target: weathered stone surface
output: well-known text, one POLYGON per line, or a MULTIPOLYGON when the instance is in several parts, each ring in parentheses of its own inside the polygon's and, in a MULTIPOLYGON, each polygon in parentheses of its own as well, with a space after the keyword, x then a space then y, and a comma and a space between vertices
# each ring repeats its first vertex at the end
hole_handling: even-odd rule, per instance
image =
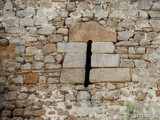
POLYGON ((1 114, 2 117, 11 117, 12 116, 12 112, 9 110, 3 110, 1 114))
POLYGON ((91 59, 91 66, 94 67, 118 67, 119 66, 119 62, 120 58, 118 54, 92 54, 91 59))
POLYGON ((133 42, 135 41, 131 42, 133 41, 123 41, 116 43, 116 46, 121 46, 119 47, 125 46, 129 47, 134 46, 138 46, 138 42, 133 42))
POLYGON ((56 51, 56 47, 55 44, 47 44, 42 48, 42 52, 47 54, 48 53, 52 53, 56 51))
POLYGON ((137 60, 139 59, 135 60, 135 67, 144 68, 148 67, 147 66, 147 62, 143 60, 137 60))
POLYGON ((97 12, 96 10, 95 17, 97 20, 106 20, 108 16, 108 11, 102 10, 98 10, 97 12))
POLYGON ((76 3, 75 2, 71 2, 67 4, 66 9, 68 12, 74 12, 76 9, 76 3))
POLYGON ((63 68, 76 68, 74 67, 78 68, 85 67, 86 59, 86 54, 82 53, 67 53, 64 59, 63 66, 63 68))
POLYGON ((49 42, 55 43, 63 41, 63 36, 58 34, 53 34, 55 35, 48 36, 47 39, 49 42))
POLYGON ((83 23, 79 23, 76 25, 72 27, 71 27, 69 35, 69 41, 78 42, 78 41, 82 41, 87 42, 85 41, 92 40, 94 42, 116 42, 116 33, 115 31, 110 29, 111 28, 107 28, 103 27, 96 22, 87 22, 83 23))
POLYGON ((160 20, 153 20, 155 19, 152 20, 151 18, 150 22, 151 26, 157 31, 160 31, 160 20))
POLYGON ((114 53, 115 47, 113 43, 111 42, 93 42, 92 45, 91 50, 92 48, 91 52, 92 50, 92 53, 114 53))
POLYGON ((42 54, 42 51, 41 50, 36 48, 37 47, 28 47, 27 46, 26 51, 27 54, 40 55, 42 54))
POLYGON ((16 12, 16 16, 20 17, 24 17, 28 16, 31 17, 35 15, 35 13, 34 9, 26 9, 24 10, 20 10, 16 12))
POLYGON ((31 68, 31 64, 30 63, 26 63, 23 65, 21 65, 21 69, 24 70, 30 70, 31 68))
POLYGON ((72 83, 72 84, 76 83, 80 83, 84 84, 85 76, 85 69, 62 69, 61 73, 60 82, 63 83, 72 83))
POLYGON ((154 81, 159 80, 158 74, 157 76, 154 72, 155 71, 150 70, 146 68, 138 68, 136 69, 132 69, 131 74, 132 72, 132 80, 133 82, 148 81, 154 81), (156 75, 153 75, 154 74, 156 75))
POLYGON ((20 25, 23 26, 34 26, 34 24, 33 20, 29 17, 26 17, 20 20, 20 25))
POLYGON ((61 67, 61 64, 46 64, 45 68, 48 69, 53 69, 51 70, 56 69, 61 69, 62 65, 61 67))
POLYGON ((160 11, 149 11, 148 14, 149 14, 151 18, 160 18, 160 11))
POLYGON ((124 32, 119 32, 118 35, 118 40, 122 41, 124 40, 128 41, 126 40, 129 40, 129 38, 133 37, 134 33, 130 31, 122 31, 124 32))
POLYGON ((87 44, 85 43, 78 43, 74 42, 70 42, 68 43, 58 43, 57 46, 57 52, 65 52, 63 53, 70 52, 75 52, 86 53, 87 44))
POLYGON ((32 73, 27 74, 25 76, 24 83, 29 84, 36 84, 38 80, 39 76, 38 78, 38 74, 32 73))
POLYGON ((37 31, 38 34, 47 35, 49 35, 53 33, 53 31, 54 33, 56 29, 55 26, 47 25, 45 26, 44 26, 37 31))
POLYGON ((44 63, 42 62, 34 62, 33 65, 33 67, 31 68, 36 69, 42 69, 44 65, 44 63))
POLYGON ((127 59, 125 59, 121 61, 120 66, 121 67, 128 68, 132 67, 133 68, 134 67, 134 63, 133 60, 127 59))
POLYGON ((20 53, 24 53, 25 51, 25 46, 16 46, 15 49, 15 53, 20 54, 20 53))
POLYGON ((23 80, 23 76, 22 75, 18 75, 17 77, 12 79, 12 83, 14 84, 18 84, 21 83, 22 85, 24 78, 23 80))
POLYGON ((112 12, 109 16, 109 18, 113 18, 117 19, 121 18, 125 18, 125 15, 123 11, 119 10, 116 10, 112 12))
POLYGON ((91 95, 86 91, 80 91, 79 93, 78 91, 77 100, 90 100, 91 95))
POLYGON ((40 117, 44 115, 46 111, 44 110, 25 110, 23 116, 28 118, 33 117, 40 117))
POLYGON ((5 47, 9 45, 9 40, 5 39, 0 39, 0 46, 5 47))
POLYGON ((6 76, 7 72, 5 69, 0 68, 0 76, 6 76))
POLYGON ((137 91, 136 92, 136 100, 141 101, 143 101, 145 99, 146 95, 146 94, 143 90, 139 90, 137 91))
POLYGON ((92 69, 90 73, 90 81, 91 83, 104 82, 127 82, 131 81, 130 74, 130 69, 128 68, 101 68, 99 69, 92 69))
POLYGON ((154 10, 159 11, 160 9, 160 2, 154 2, 152 7, 151 10, 154 10))
POLYGON ((151 7, 153 3, 152 1, 148 1, 142 0, 143 1, 139 1, 138 4, 138 9, 145 10, 149 10, 151 7))
POLYGON ((66 28, 59 28, 56 32, 56 33, 64 35, 68 35, 68 29, 66 28))
POLYGON ((54 63, 55 62, 55 58, 51 55, 47 55, 46 57, 45 55, 44 62, 47 63, 54 63))

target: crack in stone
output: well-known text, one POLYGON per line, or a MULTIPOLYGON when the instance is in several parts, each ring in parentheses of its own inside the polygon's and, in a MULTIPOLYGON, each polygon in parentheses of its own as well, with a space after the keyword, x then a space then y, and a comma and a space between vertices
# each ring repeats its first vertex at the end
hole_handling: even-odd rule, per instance
POLYGON ((89 77, 90 76, 91 64, 91 57, 92 53, 91 50, 92 44, 92 40, 89 40, 87 43, 87 47, 86 56, 86 60, 85 73, 85 81, 84 86, 87 87, 90 83, 91 85, 89 77))

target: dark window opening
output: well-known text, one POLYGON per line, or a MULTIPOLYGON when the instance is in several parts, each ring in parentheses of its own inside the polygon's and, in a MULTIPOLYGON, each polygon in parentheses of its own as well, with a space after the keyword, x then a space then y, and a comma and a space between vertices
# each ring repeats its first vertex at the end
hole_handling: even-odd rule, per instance
POLYGON ((89 77, 90 76, 91 64, 91 59, 92 51, 91 53, 92 40, 89 40, 87 43, 87 47, 86 56, 86 60, 85 73, 85 81, 84 86, 87 87, 90 83, 91 85, 89 77))

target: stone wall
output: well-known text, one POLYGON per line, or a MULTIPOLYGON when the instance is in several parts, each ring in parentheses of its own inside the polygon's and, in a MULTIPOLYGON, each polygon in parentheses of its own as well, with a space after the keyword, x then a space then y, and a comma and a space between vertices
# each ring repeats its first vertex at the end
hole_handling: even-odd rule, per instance
POLYGON ((1 0, 0 3, 0 79, 0 119, 5 120, 90 120, 112 120, 127 119, 129 115, 142 114, 149 114, 160 115, 160 98, 160 46, 160 0, 71 0, 70 2, 66 0, 1 0), (88 40, 92 40, 92 49, 90 79, 91 84, 85 88, 84 85, 85 79, 86 53, 88 40))

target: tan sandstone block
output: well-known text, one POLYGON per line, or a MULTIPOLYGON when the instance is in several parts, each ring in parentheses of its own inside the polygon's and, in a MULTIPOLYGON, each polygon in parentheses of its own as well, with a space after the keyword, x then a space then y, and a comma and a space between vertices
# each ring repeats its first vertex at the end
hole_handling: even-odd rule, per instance
POLYGON ((92 69, 90 73, 90 81, 91 83, 104 82, 127 82, 131 81, 130 73, 130 69, 128 68, 101 68, 99 69, 92 69))
POLYGON ((72 27, 71 27, 69 35, 69 41, 76 42, 81 41, 85 42, 89 40, 92 40, 94 42, 114 42, 118 41, 116 39, 116 34, 115 30, 110 29, 112 28, 107 28, 100 25, 98 24, 100 23, 94 22, 93 21, 91 22, 79 23, 76 25, 72 27))
POLYGON ((61 73, 60 82, 63 83, 82 83, 83 84, 85 80, 85 69, 62 69, 61 73))

